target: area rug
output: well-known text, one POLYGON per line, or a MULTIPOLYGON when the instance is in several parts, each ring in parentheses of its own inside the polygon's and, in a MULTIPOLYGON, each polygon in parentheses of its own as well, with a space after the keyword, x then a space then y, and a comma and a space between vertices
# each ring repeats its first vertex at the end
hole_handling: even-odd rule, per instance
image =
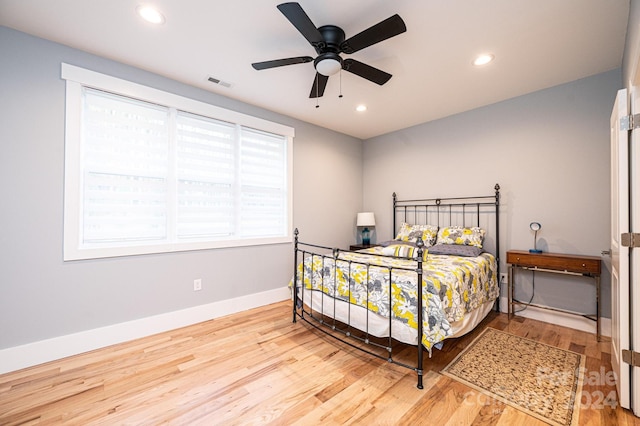
MULTIPOLYGON (((583 355, 534 341, 491 328, 487 328, 444 369, 442 373, 480 392, 552 425, 570 426, 577 425, 580 405, 585 358, 583 355)), ((485 405, 491 403, 489 398, 468 395, 466 400, 485 405)))

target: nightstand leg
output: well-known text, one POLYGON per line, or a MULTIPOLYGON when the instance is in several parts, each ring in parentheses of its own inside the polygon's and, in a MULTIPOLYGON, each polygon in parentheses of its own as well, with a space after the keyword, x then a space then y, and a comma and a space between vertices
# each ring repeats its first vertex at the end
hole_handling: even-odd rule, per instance
POLYGON ((510 265, 508 268, 507 278, 508 300, 508 317, 509 321, 512 318, 513 314, 513 266, 510 265))

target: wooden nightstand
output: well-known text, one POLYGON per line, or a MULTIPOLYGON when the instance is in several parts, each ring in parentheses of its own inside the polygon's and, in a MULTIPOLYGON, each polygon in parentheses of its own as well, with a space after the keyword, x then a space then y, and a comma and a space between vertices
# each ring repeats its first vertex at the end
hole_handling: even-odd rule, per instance
POLYGON ((352 251, 360 250, 376 246, 376 244, 353 244, 352 246, 351 244, 349 250, 352 251))
POLYGON ((600 289, 601 257, 553 253, 531 253, 527 251, 511 250, 506 253, 507 257, 506 261, 509 266, 508 273, 508 316, 512 318, 516 304, 557 311, 582 316, 596 322, 596 329, 597 339, 600 340, 601 333, 600 328, 600 289), (596 315, 586 314, 524 302, 514 299, 514 273, 516 269, 555 273, 588 277, 594 278, 596 287, 596 315))

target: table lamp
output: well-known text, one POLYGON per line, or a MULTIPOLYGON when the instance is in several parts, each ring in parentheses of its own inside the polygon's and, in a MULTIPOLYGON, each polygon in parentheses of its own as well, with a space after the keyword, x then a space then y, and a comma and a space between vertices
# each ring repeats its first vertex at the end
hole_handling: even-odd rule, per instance
POLYGON ((534 248, 529 250, 530 253, 542 253, 542 250, 537 249, 537 233, 541 228, 541 224, 537 222, 533 222, 531 223, 530 224, 530 229, 535 232, 534 233, 534 248))
POLYGON ((364 227, 362 230, 362 244, 366 245, 370 245, 370 231, 367 227, 375 227, 375 218, 373 212, 362 212, 357 214, 357 227, 364 227))

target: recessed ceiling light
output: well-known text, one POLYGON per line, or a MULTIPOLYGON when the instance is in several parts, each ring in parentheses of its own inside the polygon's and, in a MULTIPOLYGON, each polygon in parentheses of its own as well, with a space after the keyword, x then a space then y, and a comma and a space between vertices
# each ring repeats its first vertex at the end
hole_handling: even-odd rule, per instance
POLYGON ((366 105, 361 105, 363 104, 356 106, 356 111, 361 112, 363 112, 367 110, 367 109, 366 105))
POLYGON ((489 63, 494 60, 494 55, 490 54, 484 54, 477 56, 473 63, 474 65, 479 66, 485 65, 489 63))
POLYGON ((137 13, 145 20, 151 23, 156 24, 161 24, 165 22, 165 17, 158 10, 151 6, 140 5, 136 9, 137 13))

